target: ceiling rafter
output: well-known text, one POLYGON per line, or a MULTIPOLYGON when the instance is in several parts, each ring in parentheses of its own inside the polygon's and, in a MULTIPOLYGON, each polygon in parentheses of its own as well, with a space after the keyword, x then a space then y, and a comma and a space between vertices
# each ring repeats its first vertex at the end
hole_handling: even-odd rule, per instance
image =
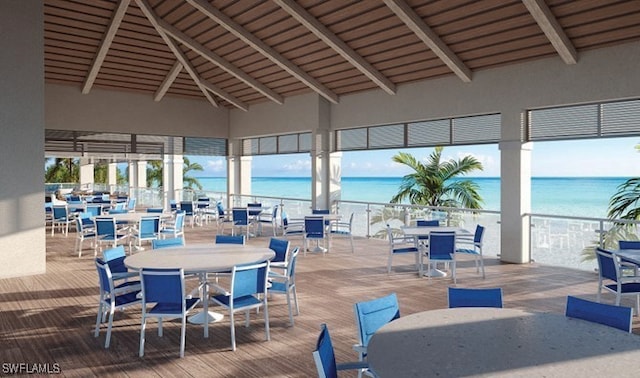
POLYGON ((576 64, 578 59, 576 50, 571 41, 547 5, 543 0, 521 0, 529 12, 533 17, 553 46, 563 60, 567 64, 576 64))
POLYGON ((440 38, 424 21, 404 0, 383 0, 386 5, 442 60, 459 78, 465 82, 471 82, 472 72, 462 61, 440 38))
POLYGON ((158 102, 162 99, 179 74, 183 68, 182 62, 181 64, 179 60, 177 60, 165 78, 160 86, 156 91, 154 95, 154 101, 158 102))
POLYGON ((310 88, 330 101, 334 103, 338 103, 338 96, 326 87, 290 61, 264 42, 235 22, 230 18, 204 0, 187 0, 187 2, 241 40, 262 54, 274 63, 293 76, 302 82, 310 88))
POLYGON ((336 35, 325 26, 321 22, 293 0, 274 0, 274 2, 324 42, 377 85, 388 93, 392 95, 396 93, 396 85, 386 77, 336 35))
POLYGON ((130 0, 120 0, 115 11, 114 12, 110 23, 104 36, 98 51, 95 56, 82 88, 82 93, 87 94, 89 93, 98 74, 110 47, 124 17, 127 9, 130 3, 130 0))
POLYGON ((200 76, 179 47, 171 37, 167 35, 157 22, 157 18, 151 7, 146 0, 136 0, 136 2, 144 14, 179 61, 184 67, 203 94, 215 107, 219 107, 216 101, 211 95, 210 92, 219 96, 235 106, 245 111, 248 111, 248 106, 241 101, 232 96, 225 91, 211 84, 207 87, 202 83, 206 82, 200 78, 200 76))
POLYGON ((156 18, 156 21, 160 27, 165 32, 209 61, 227 72, 266 97, 279 104, 283 104, 284 100, 282 96, 277 93, 239 69, 235 66, 198 42, 162 19, 156 18))

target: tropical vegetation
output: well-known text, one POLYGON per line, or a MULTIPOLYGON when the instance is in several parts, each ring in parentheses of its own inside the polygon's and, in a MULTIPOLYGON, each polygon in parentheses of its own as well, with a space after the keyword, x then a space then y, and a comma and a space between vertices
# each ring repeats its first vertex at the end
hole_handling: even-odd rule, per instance
POLYGON ((435 148, 424 164, 410 154, 401 152, 392 157, 393 161, 411 168, 413 172, 404 176, 398 193, 391 199, 390 203, 401 203, 406 200, 412 204, 440 207, 458 207, 473 209, 481 209, 483 201, 478 191, 478 185, 471 180, 457 178, 461 176, 466 175, 477 170, 483 171, 482 163, 472 156, 466 156, 458 160, 452 159, 442 161, 442 155, 443 147, 439 146, 435 148))

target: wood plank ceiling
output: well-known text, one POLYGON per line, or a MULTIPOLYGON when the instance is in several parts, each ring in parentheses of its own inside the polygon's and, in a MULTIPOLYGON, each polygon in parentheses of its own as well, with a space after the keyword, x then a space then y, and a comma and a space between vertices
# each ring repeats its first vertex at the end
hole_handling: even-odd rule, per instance
POLYGON ((96 87, 147 93, 159 102, 165 96, 183 96, 208 100, 212 105, 248 110, 251 104, 269 101, 280 103, 287 97, 313 91, 335 103, 342 95, 377 89, 393 95, 398 85, 454 74, 465 82, 472 81, 474 71, 556 55, 567 64, 580 64, 580 51, 640 40, 640 1, 586 0, 216 0, 45 0, 45 77, 47 82, 78 86, 86 94, 96 87))

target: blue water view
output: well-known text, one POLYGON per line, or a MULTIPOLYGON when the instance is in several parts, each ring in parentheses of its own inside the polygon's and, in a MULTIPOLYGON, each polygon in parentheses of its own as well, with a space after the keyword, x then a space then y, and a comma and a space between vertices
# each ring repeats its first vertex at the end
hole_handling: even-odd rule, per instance
MULTIPOLYGON (((537 177, 532 179, 532 213, 544 214, 602 218, 606 217, 609 200, 616 191, 618 186, 626 181, 628 177, 537 177)), ((342 177, 342 200, 349 201, 380 202, 387 203, 399 189, 402 178, 392 177, 342 177)), ((307 177, 252 177, 252 193, 256 195, 307 199, 311 197, 311 179, 307 177)), ((500 178, 469 178, 478 184, 484 203, 482 207, 487 210, 500 210, 500 178)), ((226 177, 198 177, 205 190, 221 192, 226 192, 226 177)))

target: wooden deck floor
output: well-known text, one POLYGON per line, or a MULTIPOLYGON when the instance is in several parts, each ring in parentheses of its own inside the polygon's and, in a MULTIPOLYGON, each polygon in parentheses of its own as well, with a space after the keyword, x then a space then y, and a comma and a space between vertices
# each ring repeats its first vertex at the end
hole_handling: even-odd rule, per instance
MULTIPOLYGON (((75 236, 71 232, 68 238, 57 234, 53 237, 47 236, 47 273, 43 275, 0 280, 0 363, 57 363, 65 376, 117 375, 122 376, 271 377, 307 377, 316 375, 314 362, 311 355, 321 323, 328 323, 339 363, 357 359, 351 346, 357 341, 352 303, 396 292, 399 298, 401 315, 447 307, 446 290, 453 282, 447 278, 433 279, 419 278, 412 267, 412 257, 402 257, 394 259, 394 272, 389 276, 386 271, 387 242, 379 240, 356 239, 356 253, 351 253, 347 239, 334 239, 332 251, 325 256, 315 254, 299 255, 297 281, 301 314, 295 318, 295 327, 289 327, 286 302, 283 296, 273 296, 269 304, 271 332, 271 342, 264 341, 263 318, 252 316, 251 327, 245 328, 239 321, 236 329, 238 349, 230 352, 230 335, 228 318, 211 326, 209 339, 204 339, 201 326, 187 325, 185 358, 179 359, 179 323, 166 323, 164 337, 158 338, 154 322, 149 325, 144 358, 138 358, 139 310, 131 309, 116 314, 110 349, 103 349, 104 330, 98 339, 93 334, 97 305, 97 277, 92 253, 87 244, 82 258, 73 252, 75 236)), ((594 299, 598 277, 593 273, 546 266, 503 264, 494 259, 487 259, 486 280, 476 274, 471 259, 458 264, 458 287, 503 287, 505 307, 563 313, 567 294, 594 299)), ((212 241, 216 232, 215 225, 187 229, 187 243, 212 241)), ((250 239, 250 244, 267 245, 268 237, 250 239)), ((301 245, 301 239, 293 239, 293 245, 301 245)), ((638 333, 638 321, 634 318, 634 325, 638 333)))

